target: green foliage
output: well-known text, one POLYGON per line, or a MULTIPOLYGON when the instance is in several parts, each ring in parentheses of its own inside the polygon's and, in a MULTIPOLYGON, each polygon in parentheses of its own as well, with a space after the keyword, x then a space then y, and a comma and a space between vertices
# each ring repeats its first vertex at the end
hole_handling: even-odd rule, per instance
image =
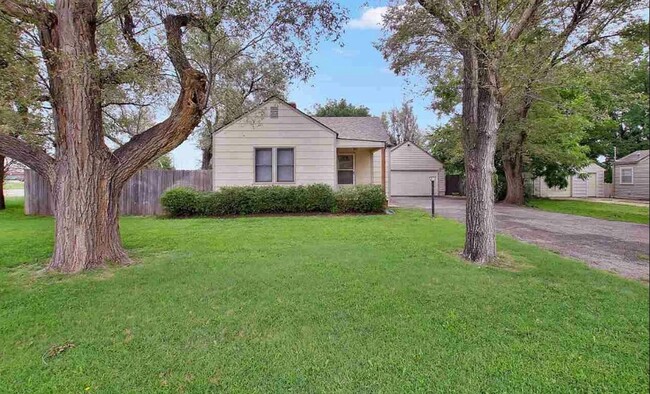
POLYGON ((546 211, 563 213, 609 220, 629 222, 649 225, 649 211, 648 206, 640 206, 612 203, 604 203, 588 201, 548 199, 533 199, 526 202, 529 206, 546 211))
POLYGON ((336 211, 343 213, 353 212, 360 213, 376 213, 383 212, 386 207, 386 197, 381 187, 377 185, 355 185, 357 186, 344 187, 336 192, 336 211))
POLYGON ((382 113, 381 119, 390 137, 390 141, 393 145, 397 145, 406 141, 410 141, 420 145, 423 141, 423 137, 420 131, 416 116, 413 110, 413 106, 411 101, 404 101, 400 108, 393 108, 389 111, 382 113))
POLYGON ((161 197, 161 203, 165 209, 171 216, 180 217, 191 216, 197 214, 197 204, 199 200, 199 194, 193 189, 185 187, 180 187, 167 190, 161 197))
POLYGON ((460 175, 464 174, 464 152, 461 139, 462 129, 462 121, 460 116, 453 116, 447 123, 437 127, 430 128, 427 136, 428 146, 431 154, 443 163, 445 168, 445 172, 450 175, 460 175))
POLYGON ((334 192, 330 186, 323 184, 315 184, 302 186, 225 187, 215 192, 200 192, 187 188, 177 188, 166 191, 161 198, 161 203, 171 217, 182 217, 195 215, 206 216, 221 216, 267 214, 300 213, 329 213, 333 212, 350 213, 382 213, 386 205, 385 196, 380 186, 372 185, 362 185, 351 187, 346 187, 334 192))
POLYGON ((348 102, 344 98, 337 100, 329 99, 324 105, 316 104, 312 115, 320 117, 366 117, 371 116, 369 109, 362 105, 357 106, 348 102))
POLYGON ((172 155, 168 153, 156 159, 152 162, 147 165, 147 168, 152 169, 174 170, 174 165, 172 155))
POLYGON ((131 267, 101 269, 74 276, 52 274, 42 271, 53 248, 54 220, 49 217, 25 217, 18 201, 9 198, 8 212, 0 213, 0 391, 10 393, 127 392, 248 393, 305 392, 456 392, 545 393, 564 392, 645 393, 648 388, 649 297, 647 284, 623 279, 507 237, 497 238, 507 268, 469 265, 458 257, 464 241, 463 225, 454 221, 430 217, 420 210, 398 210, 395 215, 261 218, 161 220, 148 217, 122 217, 120 229, 126 246, 138 264, 131 267), (52 348, 70 343, 77 345, 50 359, 47 354, 52 348))

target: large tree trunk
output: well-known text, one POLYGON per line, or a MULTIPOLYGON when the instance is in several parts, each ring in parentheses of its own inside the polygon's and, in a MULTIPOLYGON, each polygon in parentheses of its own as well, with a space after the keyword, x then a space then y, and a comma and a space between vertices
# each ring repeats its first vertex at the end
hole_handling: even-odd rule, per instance
POLYGON ((499 104, 497 93, 498 82, 496 74, 485 57, 475 47, 469 47, 463 54, 464 69, 463 90, 463 140, 466 177, 465 181, 466 201, 466 237, 463 257, 479 264, 486 264, 496 257, 496 229, 494 213, 494 193, 493 176, 495 171, 494 161, 497 139, 499 104))
POLYGON ((515 155, 514 159, 511 155, 507 154, 502 155, 502 160, 507 186, 507 193, 504 202, 510 204, 523 205, 525 202, 525 187, 524 183, 522 159, 523 152, 521 150, 512 153, 515 155))
POLYGON ((201 169, 205 170, 209 170, 212 169, 212 146, 210 145, 211 146, 202 149, 202 160, 201 169))
POLYGON ((5 175, 4 170, 5 160, 5 156, 1 155, 0 156, 0 210, 4 210, 6 207, 5 203, 4 188, 4 181, 5 175))
MULTIPOLYGON (((112 153, 104 142, 101 103, 102 84, 122 81, 120 73, 130 73, 129 68, 98 70, 95 34, 97 23, 97 0, 55 1, 54 12, 44 6, 20 6, 9 0, 0 2, 0 10, 14 17, 29 21, 38 27, 42 52, 48 72, 50 96, 53 111, 56 145, 56 158, 16 137, 0 133, 0 152, 25 163, 48 180, 52 192, 55 227, 55 249, 49 268, 69 273, 76 272, 113 262, 125 264, 130 261, 121 244, 118 220, 121 187, 137 170, 181 144, 199 123, 206 98, 206 76, 192 67, 182 48, 182 31, 196 21, 192 14, 169 15, 164 18, 169 57, 181 81, 180 93, 169 117, 133 138, 112 153)), ((123 33, 131 45, 140 48, 132 35, 132 18, 126 5, 122 12, 123 33)))
POLYGON ((130 260, 122 246, 119 231, 119 203, 121 187, 111 181, 110 174, 105 171, 89 172, 75 176, 62 169, 52 190, 54 204, 55 230, 55 243, 54 254, 48 268, 71 273, 102 266, 108 263, 128 264, 130 260))

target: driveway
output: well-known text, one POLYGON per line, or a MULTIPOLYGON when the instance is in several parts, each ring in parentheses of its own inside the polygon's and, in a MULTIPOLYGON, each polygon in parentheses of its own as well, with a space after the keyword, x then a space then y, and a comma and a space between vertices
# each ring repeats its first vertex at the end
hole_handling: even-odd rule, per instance
MULTIPOLYGON (((648 225, 603 220, 593 218, 549 212, 524 207, 496 204, 497 228, 499 232, 508 234, 520 240, 538 245, 557 252, 565 256, 575 258, 586 262, 592 267, 617 273, 622 276, 645 281, 649 280, 650 231, 648 225)), ((463 222, 465 218, 465 200, 458 198, 436 197, 436 214, 463 222)), ((430 210, 431 206, 430 198, 407 198, 402 197, 390 199, 393 206, 420 208, 430 210)))

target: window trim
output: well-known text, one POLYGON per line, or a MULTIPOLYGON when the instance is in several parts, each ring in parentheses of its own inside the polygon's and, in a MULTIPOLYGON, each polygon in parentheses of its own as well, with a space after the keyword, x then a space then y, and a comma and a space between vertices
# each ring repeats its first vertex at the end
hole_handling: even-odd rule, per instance
POLYGON ((296 151, 295 147, 287 147, 283 146, 281 147, 277 147, 273 148, 274 153, 273 158, 275 158, 274 169, 274 174, 275 176, 274 183, 283 184, 291 184, 295 183, 296 175, 296 151), (292 167, 292 181, 280 181, 277 176, 278 172, 278 168, 280 167, 279 162, 277 159, 277 154, 278 150, 292 150, 292 159, 293 159, 291 167, 292 167))
POLYGON ((619 170, 619 184, 622 185, 634 185, 634 167, 628 166, 624 167, 620 167, 619 170), (623 182, 623 170, 630 170, 631 174, 630 176, 632 181, 628 182, 623 182))
POLYGON ((254 183, 259 184, 272 184, 274 177, 273 171, 274 172, 273 166, 274 158, 274 151, 272 147, 255 147, 253 151, 253 177, 254 183), (265 165, 257 165, 257 150, 258 151, 267 150, 271 151, 271 164, 267 166, 271 167, 271 179, 268 181, 262 181, 258 180, 257 173, 257 167, 268 167, 265 165))
POLYGON ((337 185, 343 186, 356 185, 356 154, 353 152, 348 153, 340 152, 342 153, 337 153, 336 164, 336 177, 337 185), (352 156, 352 169, 340 169, 339 166, 338 156, 352 156), (338 172, 341 171, 352 171, 352 183, 350 184, 343 184, 339 183, 338 172))

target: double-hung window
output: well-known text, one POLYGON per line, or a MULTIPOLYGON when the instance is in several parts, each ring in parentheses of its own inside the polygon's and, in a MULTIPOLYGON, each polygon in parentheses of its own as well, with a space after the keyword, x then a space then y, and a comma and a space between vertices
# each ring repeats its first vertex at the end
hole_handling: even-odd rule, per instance
POLYGON ((295 181, 295 160, 293 148, 255 148, 255 183, 270 183, 274 182, 282 183, 295 181))
POLYGON ((354 184, 354 155, 350 154, 337 155, 337 172, 338 184, 345 185, 349 185, 354 184))
POLYGON ((276 176, 277 182, 294 182, 294 148, 277 148, 276 153, 277 158, 276 161, 276 176))
POLYGON ((272 148, 256 148, 255 151, 255 182, 272 182, 272 170, 273 168, 272 163, 273 153, 272 148))
POLYGON ((620 171, 620 184, 633 184, 633 168, 629 167, 627 168, 621 168, 620 171))

